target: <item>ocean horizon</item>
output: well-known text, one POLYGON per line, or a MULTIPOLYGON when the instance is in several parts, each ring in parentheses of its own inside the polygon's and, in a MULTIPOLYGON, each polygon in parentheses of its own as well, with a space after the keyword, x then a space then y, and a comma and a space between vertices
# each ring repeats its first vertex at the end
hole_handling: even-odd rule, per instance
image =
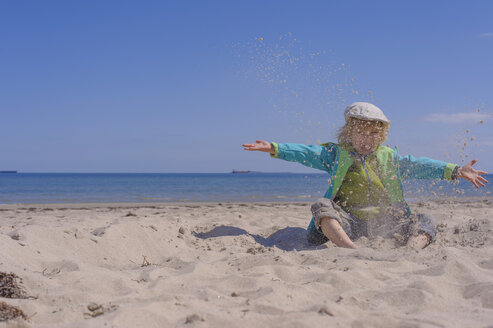
MULTIPOLYGON (((165 202, 311 202, 323 196, 328 188, 328 175, 323 173, 258 172, 253 171, 249 173, 103 173, 10 173, 0 174, 0 204, 42 204, 65 203, 115 203, 122 202, 137 203, 148 202, 152 203, 165 202)), ((409 180, 404 182, 405 197, 409 201, 415 201, 435 199, 446 197, 492 197, 493 188, 491 184, 477 191, 470 182, 462 180, 453 182, 440 180, 409 180)), ((487 175, 487 179, 493 182, 493 175, 487 175)))

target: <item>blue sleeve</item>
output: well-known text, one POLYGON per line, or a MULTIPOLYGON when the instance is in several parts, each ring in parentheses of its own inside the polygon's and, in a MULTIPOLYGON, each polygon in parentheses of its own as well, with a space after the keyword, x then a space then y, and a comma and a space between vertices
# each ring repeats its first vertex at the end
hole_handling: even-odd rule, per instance
POLYGON ((410 155, 403 157, 399 155, 399 165, 401 174, 404 179, 444 179, 451 180, 452 171, 458 165, 440 161, 425 157, 416 158, 410 155))
POLYGON ((309 145, 290 143, 272 143, 275 150, 275 154, 271 156, 288 161, 297 162, 305 166, 329 172, 330 169, 335 161, 336 151, 327 147, 320 145, 309 145))

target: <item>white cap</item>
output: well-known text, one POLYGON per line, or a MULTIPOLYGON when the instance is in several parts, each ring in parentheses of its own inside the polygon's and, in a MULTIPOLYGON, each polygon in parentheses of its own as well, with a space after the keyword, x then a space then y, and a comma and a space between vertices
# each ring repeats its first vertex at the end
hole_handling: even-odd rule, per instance
POLYGON ((385 123, 390 123, 390 120, 384 115, 383 111, 376 106, 370 103, 364 102, 355 102, 348 106, 345 110, 344 115, 347 122, 350 116, 361 120, 372 121, 379 121, 385 123))

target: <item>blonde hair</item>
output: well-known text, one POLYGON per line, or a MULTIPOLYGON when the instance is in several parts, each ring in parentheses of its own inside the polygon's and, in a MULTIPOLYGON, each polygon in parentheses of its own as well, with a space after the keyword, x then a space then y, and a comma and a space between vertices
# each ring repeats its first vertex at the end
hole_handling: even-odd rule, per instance
POLYGON ((339 143, 351 143, 352 133, 354 130, 359 131, 366 131, 373 132, 377 131, 380 135, 379 144, 383 143, 386 139, 390 127, 390 123, 386 123, 379 121, 370 121, 358 119, 353 117, 349 117, 346 122, 346 124, 339 129, 337 137, 339 143))

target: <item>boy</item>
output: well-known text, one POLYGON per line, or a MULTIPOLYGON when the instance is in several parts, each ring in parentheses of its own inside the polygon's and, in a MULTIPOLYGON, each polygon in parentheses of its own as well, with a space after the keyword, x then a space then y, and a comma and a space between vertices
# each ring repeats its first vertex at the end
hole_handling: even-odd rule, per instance
POLYGON ((418 249, 426 247, 435 237, 435 228, 431 217, 421 214, 413 215, 404 199, 402 185, 401 172, 409 178, 420 179, 444 179, 451 180, 462 178, 472 182, 476 188, 489 182, 480 175, 488 173, 473 169, 476 159, 461 168, 455 164, 438 161, 423 157, 417 159, 410 155, 402 157, 397 154, 397 148, 393 149, 381 145, 386 139, 390 125, 390 121, 379 108, 370 103, 356 102, 347 107, 344 114, 346 123, 339 131, 338 144, 330 143, 320 145, 280 144, 257 140, 255 144, 243 144, 244 150, 268 152, 275 158, 298 162, 307 166, 325 171, 330 174, 329 187, 323 199, 312 205, 313 218, 308 228, 308 239, 311 243, 320 244, 330 240, 339 247, 356 248, 353 241, 362 236, 380 235, 386 237, 392 236, 401 241, 406 241, 409 246, 418 249))

